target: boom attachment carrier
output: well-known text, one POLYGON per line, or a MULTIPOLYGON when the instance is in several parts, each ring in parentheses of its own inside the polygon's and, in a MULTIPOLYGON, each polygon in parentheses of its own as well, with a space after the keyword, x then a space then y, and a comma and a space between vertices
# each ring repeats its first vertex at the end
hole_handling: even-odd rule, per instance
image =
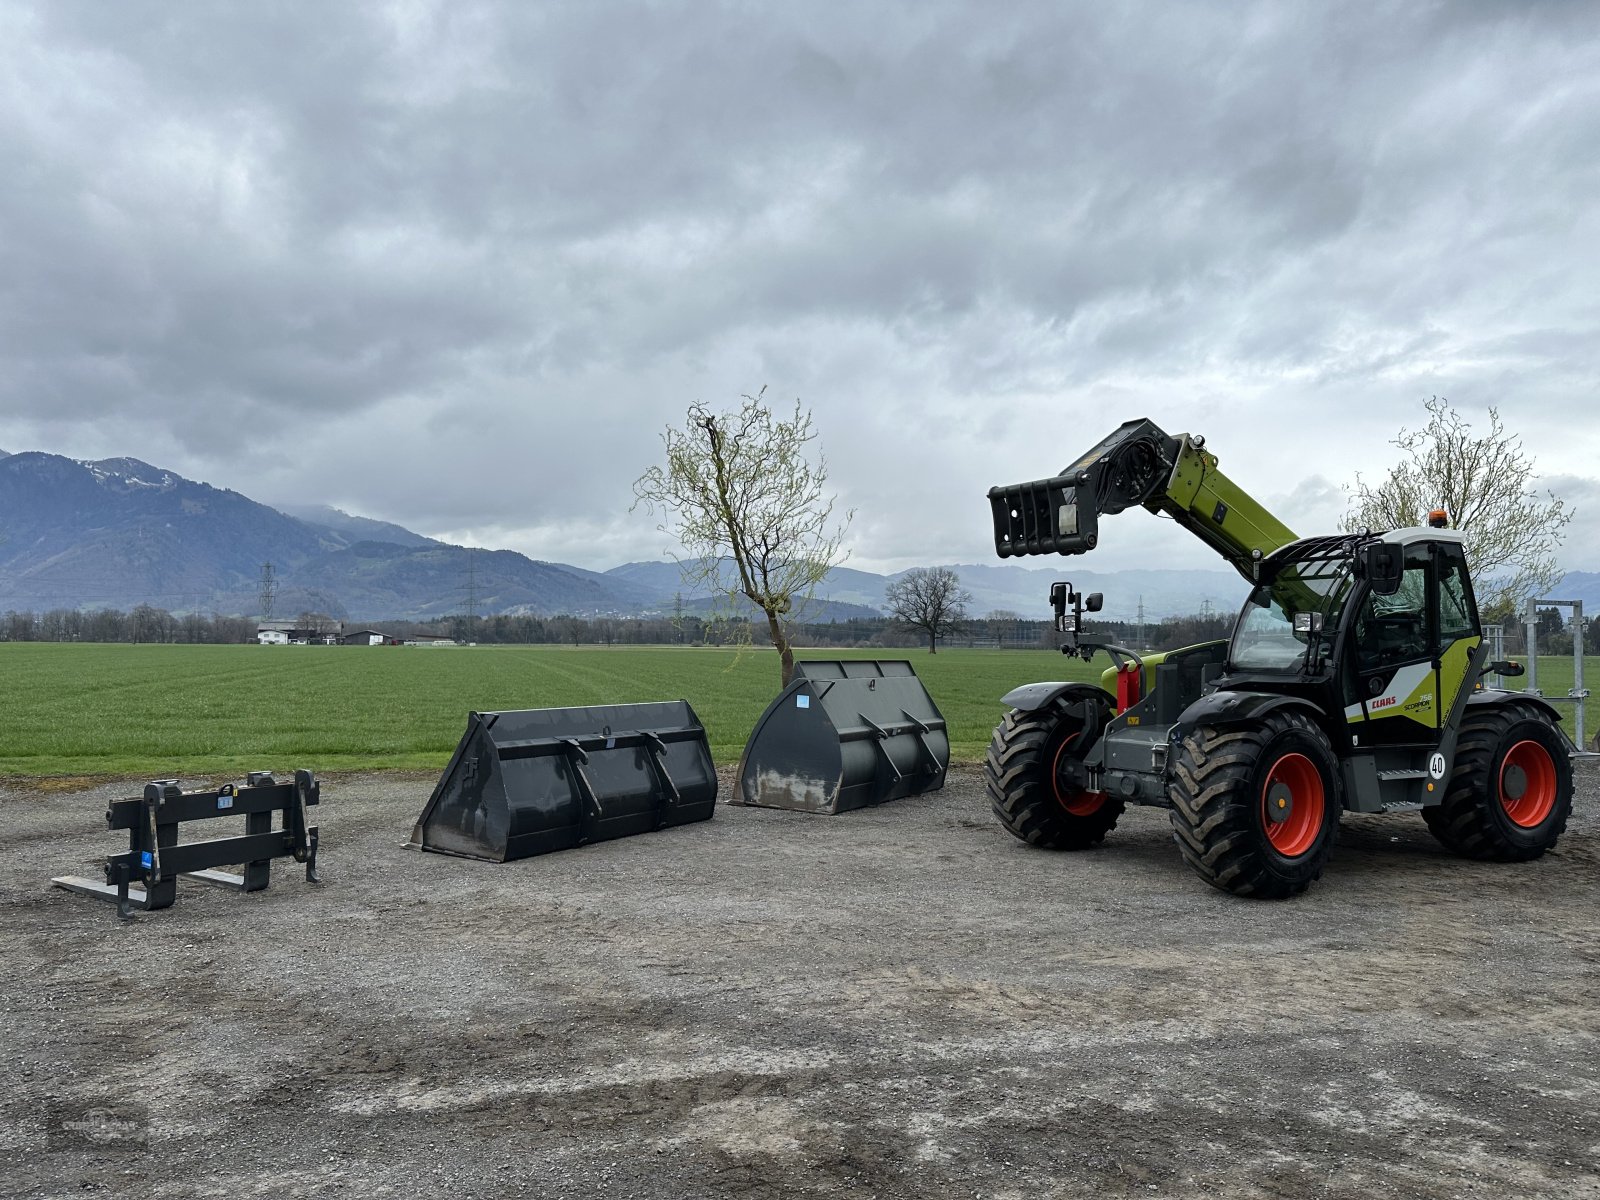
POLYGON ((1217 457, 1205 450, 1202 436, 1169 435, 1146 418, 1125 423, 1055 477, 993 488, 988 492, 993 516, 996 553, 1001 557, 1085 553, 1098 545, 1098 518, 1139 505, 1154 513, 1168 515, 1218 552, 1247 579, 1254 580, 1256 562, 1295 539, 1294 533, 1219 470, 1217 457))

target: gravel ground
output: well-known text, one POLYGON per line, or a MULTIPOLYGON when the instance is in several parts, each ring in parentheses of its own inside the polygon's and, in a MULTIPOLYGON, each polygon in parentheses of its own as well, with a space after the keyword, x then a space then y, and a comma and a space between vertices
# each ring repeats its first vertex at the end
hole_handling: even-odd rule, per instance
POLYGON ((712 822, 500 866, 401 850, 433 780, 392 774, 325 781, 321 887, 280 862, 269 892, 241 896, 184 882, 177 907, 120 924, 110 907, 48 887, 51 874, 90 873, 121 836, 102 829, 104 802, 138 788, 0 790, 8 870, 0 880, 0 995, 7 1078, 0 1105, 0 1192, 22 1196, 1046 1197, 1600 1197, 1600 772, 1578 766, 1578 811, 1557 852, 1520 867, 1468 863, 1442 853, 1416 817, 1348 818, 1331 871, 1305 897, 1279 904, 1242 901, 1209 890, 1180 863, 1160 810, 1132 810, 1101 850, 1058 856, 1013 841, 990 817, 976 770, 957 769, 944 791, 834 818, 722 806, 712 822))

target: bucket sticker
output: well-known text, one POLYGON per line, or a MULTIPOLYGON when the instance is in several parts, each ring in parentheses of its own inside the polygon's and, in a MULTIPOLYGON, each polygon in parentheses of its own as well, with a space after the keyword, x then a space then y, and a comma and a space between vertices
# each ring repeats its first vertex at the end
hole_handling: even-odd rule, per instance
POLYGON ((150 851, 141 852, 140 859, 140 865, 145 868, 150 868, 153 864, 153 857, 150 851))
POLYGON ((1435 781, 1443 779, 1446 769, 1446 761, 1444 755, 1436 752, 1431 757, 1429 763, 1429 774, 1435 781))
POLYGON ((800 709, 808 709, 810 705, 810 696, 807 694, 800 694, 796 696, 796 707, 800 709))
POLYGON ((219 794, 217 798, 217 809, 220 811, 230 809, 233 805, 233 796, 230 794, 219 794))

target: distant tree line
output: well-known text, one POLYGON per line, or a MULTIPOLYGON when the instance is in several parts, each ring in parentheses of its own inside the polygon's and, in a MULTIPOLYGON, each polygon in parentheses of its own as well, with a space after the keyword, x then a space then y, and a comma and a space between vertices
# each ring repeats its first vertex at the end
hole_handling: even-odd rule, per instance
POLYGON ((16 642, 30 641, 69 642, 230 644, 255 640, 257 624, 254 618, 216 614, 190 613, 178 614, 150 605, 140 605, 128 612, 112 609, 54 609, 38 614, 31 611, 8 611, 0 617, 0 640, 16 642))
MULTIPOLYGON (((655 617, 611 617, 500 615, 472 618, 449 616, 426 621, 345 621, 346 632, 369 626, 402 640, 417 635, 445 636, 461 642, 487 644, 652 645, 710 646, 769 643, 765 620, 686 614, 655 617)), ((0 641, 195 644, 255 643, 258 626, 256 618, 222 614, 178 613, 142 604, 131 611, 56 609, 41 613, 13 610, 0 614, 0 641)), ((882 647, 902 649, 926 643, 918 632, 897 627, 890 617, 830 622, 800 622, 792 626, 801 644, 814 647, 882 647)), ((957 644, 1038 646, 1050 623, 1004 619, 971 621, 957 644)), ((293 618, 297 626, 316 636, 333 630, 337 623, 322 614, 310 613, 293 618)))
MULTIPOLYGON (((496 615, 470 621, 462 617, 449 617, 423 623, 387 623, 383 627, 405 637, 414 634, 444 635, 459 641, 486 644, 644 645, 733 646, 744 644, 771 645, 768 621, 731 616, 583 617, 563 614, 551 617, 496 615)), ((789 627, 797 645, 842 647, 907 646, 918 644, 917 637, 893 629, 889 617, 835 622, 791 623, 789 627)))
MULTIPOLYGON (((368 624, 401 639, 421 634, 483 644, 654 645, 710 646, 767 643, 766 622, 686 614, 641 618, 509 615, 469 618, 454 616, 425 621, 344 622, 347 630, 368 624)), ((13 610, 0 614, 0 641, 214 644, 250 643, 256 641, 256 618, 221 614, 175 613, 141 604, 130 611, 53 609, 43 613, 13 610)), ((1153 622, 1085 621, 1086 634, 1134 649, 1160 651, 1230 636, 1232 614, 1195 614, 1153 622)), ((808 647, 908 649, 927 646, 927 635, 888 616, 825 622, 796 622, 792 627, 798 645, 808 647)), ((963 621, 959 632, 941 637, 939 645, 949 647, 1054 649, 1060 642, 1049 621, 1027 620, 1014 613, 999 611, 963 621)), ((1540 609, 1539 648, 1543 655, 1564 655, 1572 652, 1572 630, 1560 610, 1540 609)), ((1504 623, 1505 654, 1524 653, 1522 624, 1518 618, 1504 623)), ((1600 654, 1600 615, 1585 621, 1585 651, 1600 654)), ((315 632, 333 626, 332 619, 303 613, 299 623, 315 632)))

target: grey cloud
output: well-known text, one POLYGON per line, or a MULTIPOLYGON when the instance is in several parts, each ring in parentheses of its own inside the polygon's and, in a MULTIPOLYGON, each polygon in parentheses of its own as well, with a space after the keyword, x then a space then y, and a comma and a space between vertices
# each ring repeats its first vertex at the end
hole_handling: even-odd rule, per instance
POLYGON ((1551 475, 1538 480, 1538 491, 1560 497, 1573 517, 1566 529, 1562 548, 1557 558, 1567 570, 1600 572, 1600 479, 1591 476, 1551 475))
POLYGON ((0 433, 7 445, 138 455, 206 476, 243 461, 267 485, 433 531, 477 531, 511 545, 655 556, 661 539, 627 516, 628 483, 657 453, 656 433, 694 398, 727 403, 764 382, 815 405, 837 482, 863 510, 856 539, 866 553, 930 558, 954 538, 975 558, 987 550, 981 495, 988 483, 1054 469, 1123 418, 1149 409, 1176 426, 1203 425, 1263 493, 1291 496, 1298 477, 1350 478, 1430 393, 1516 408, 1546 460, 1570 445, 1553 414, 1596 391, 1595 306, 1579 263, 1595 255, 1600 19, 1586 6, 1059 6, 476 3, 304 6, 51 1, 0 15, 0 152, 15 169, 0 190, 0 433), (1267 468, 1285 413, 1317 426, 1311 460, 1267 468), (892 513, 908 501, 929 517, 909 528, 892 513))

